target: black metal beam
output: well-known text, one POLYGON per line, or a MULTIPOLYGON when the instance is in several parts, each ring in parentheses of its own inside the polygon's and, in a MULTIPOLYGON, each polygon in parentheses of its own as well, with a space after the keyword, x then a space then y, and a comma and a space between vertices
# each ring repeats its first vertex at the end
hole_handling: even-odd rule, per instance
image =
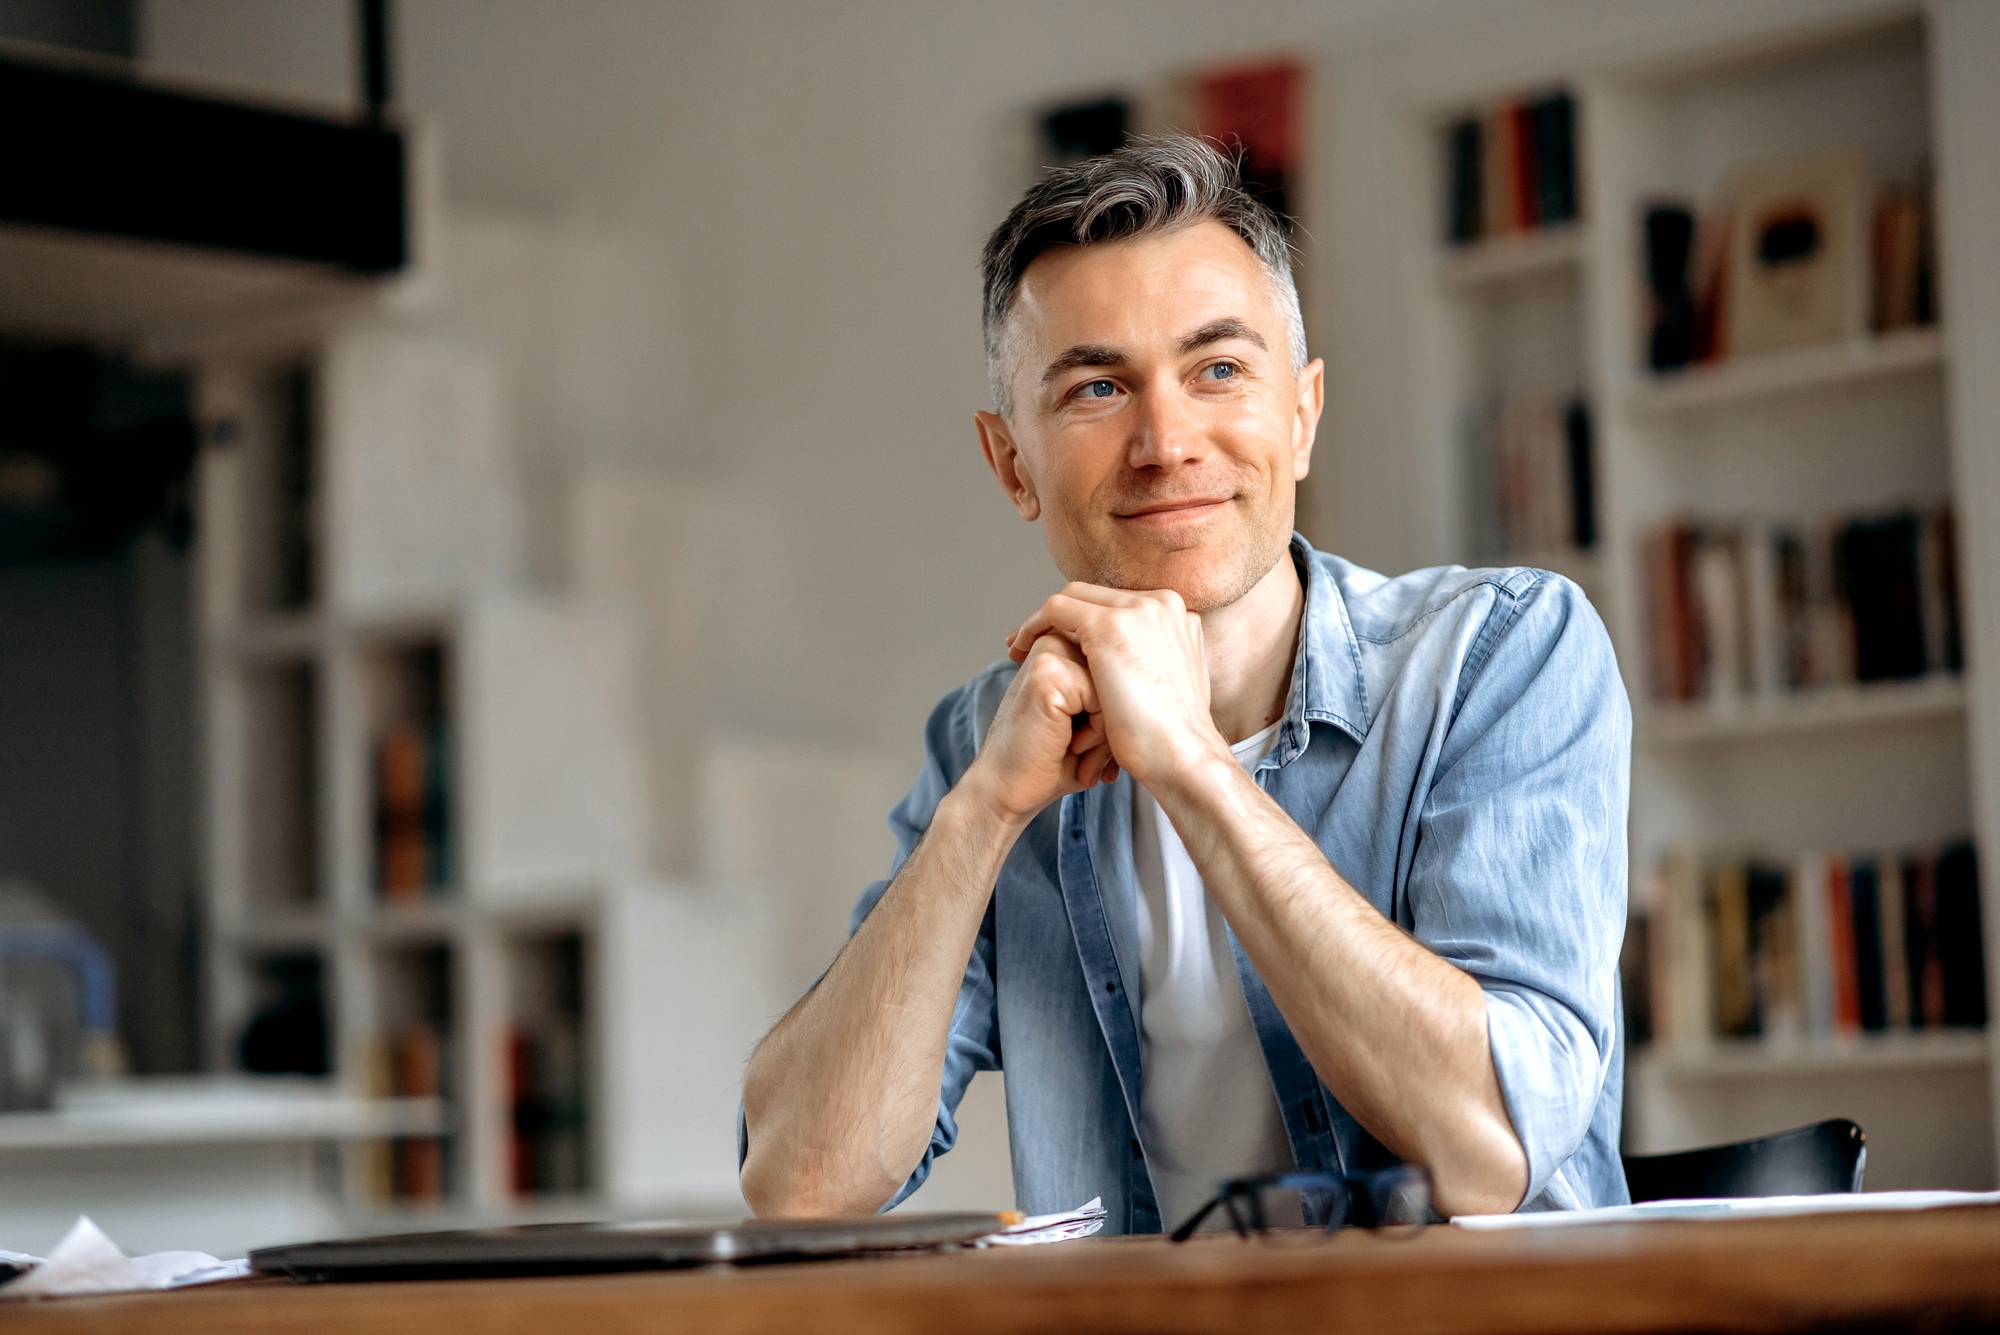
POLYGON ((402 133, 377 117, 355 124, 180 93, 104 77, 0 59, 0 124, 12 126, 0 151, 0 220, 310 261, 370 274, 399 270, 407 260, 406 146, 402 133))

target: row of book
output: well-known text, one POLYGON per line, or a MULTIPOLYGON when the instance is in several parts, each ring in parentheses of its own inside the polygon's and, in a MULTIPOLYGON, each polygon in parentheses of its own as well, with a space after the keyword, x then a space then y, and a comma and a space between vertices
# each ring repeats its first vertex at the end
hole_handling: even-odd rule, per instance
POLYGON ((414 902, 451 884, 453 873, 451 855, 449 737, 441 722, 425 726, 397 724, 383 728, 376 737, 374 760, 374 813, 376 881, 384 901, 414 902))
POLYGON ((1959 841, 1936 850, 1810 855, 1785 864, 1751 858, 1704 859, 1689 850, 1668 855, 1645 896, 1645 911, 1633 920, 1625 960, 1630 1039, 1690 1048, 1716 1038, 1762 1038, 1781 1043, 1885 1032, 1984 1026, 1987 1015, 1977 860, 1972 843, 1959 841))
POLYGON ((1461 119, 1447 129, 1447 238, 1453 245, 1463 245, 1491 237, 1568 223, 1579 215, 1574 101, 1566 91, 1531 101, 1510 101, 1481 117, 1461 119))
POLYGON ((1916 186, 1898 183, 1875 186, 1852 185, 1853 206, 1843 203, 1836 171, 1828 183, 1788 181, 1782 164, 1773 174, 1772 188, 1804 184, 1798 200, 1782 189, 1776 203, 1756 198, 1757 181, 1740 182, 1735 207, 1698 211, 1687 203, 1659 202, 1645 209, 1642 228, 1650 312, 1646 361, 1651 370, 1663 372, 1721 360, 1731 353, 1928 326, 1937 323, 1937 258, 1928 173, 1920 170, 1916 186), (1844 226, 1843 212, 1850 207, 1868 212, 1866 225, 1844 226))
POLYGON ((1463 446, 1470 544, 1477 558, 1533 558, 1563 551, 1592 549, 1597 541, 1593 432, 1587 404, 1579 398, 1563 403, 1539 390, 1519 390, 1509 395, 1495 410, 1470 412, 1465 419, 1463 446))
MULTIPOLYGON (((448 1041, 436 1026, 420 1021, 401 1026, 394 1034, 376 1042, 371 1051, 370 1088, 379 1095, 388 1097, 447 1098, 450 1066, 448 1041)), ((378 1201, 420 1205, 441 1202, 447 1191, 447 1164, 443 1137, 426 1136, 398 1138, 377 1146, 372 1171, 372 1193, 378 1201)))
POLYGON ((1962 670, 1963 650, 1954 516, 1949 506, 1843 518, 1815 525, 1760 521, 1677 521, 1651 535, 1644 552, 1652 690, 1663 701, 1706 701, 1714 704, 1847 683, 1913 678, 1930 672, 1962 670))
POLYGON ((581 1026, 575 1016, 559 1014, 545 1017, 532 1027, 516 1025, 508 1039, 511 1128, 510 1160, 512 1189, 519 1195, 584 1192, 588 1187, 584 1047, 581 1026))

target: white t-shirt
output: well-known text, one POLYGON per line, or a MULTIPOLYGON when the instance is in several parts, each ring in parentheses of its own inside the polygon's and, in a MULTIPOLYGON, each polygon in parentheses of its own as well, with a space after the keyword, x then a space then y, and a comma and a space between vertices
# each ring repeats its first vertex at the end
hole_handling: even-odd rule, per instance
MULTIPOLYGON (((1212 1196, 1220 1179, 1293 1167, 1294 1162, 1270 1076, 1250 1017, 1223 920, 1177 832, 1150 793, 1134 783, 1133 854, 1138 887, 1137 930, 1140 963, 1141 1139, 1165 1229, 1171 1230, 1212 1196)), ((1254 770, 1277 741, 1279 723, 1230 748, 1247 770, 1254 770)))

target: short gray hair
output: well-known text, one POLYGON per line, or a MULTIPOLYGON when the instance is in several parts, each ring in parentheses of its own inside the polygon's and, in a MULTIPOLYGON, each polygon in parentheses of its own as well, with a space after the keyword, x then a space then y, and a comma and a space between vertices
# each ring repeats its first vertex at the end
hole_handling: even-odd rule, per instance
POLYGON ((1011 416, 1010 359, 1007 355, 1007 323, 1023 274, 1036 257, 1053 246, 1112 242, 1172 231, 1204 221, 1221 222, 1248 244, 1263 266, 1282 314, 1288 321, 1291 366, 1295 372, 1305 367, 1308 351, 1286 227, 1277 215, 1243 187, 1240 164, 1210 142, 1184 134, 1134 140, 1113 153, 1050 170, 1028 191, 986 241, 981 260, 984 289, 982 319, 988 374, 995 410, 1011 416))

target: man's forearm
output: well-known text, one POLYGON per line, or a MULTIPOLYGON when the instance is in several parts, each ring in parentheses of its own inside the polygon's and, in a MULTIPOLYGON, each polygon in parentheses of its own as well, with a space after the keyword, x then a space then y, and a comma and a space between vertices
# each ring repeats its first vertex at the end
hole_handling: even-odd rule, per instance
POLYGON ((923 839, 819 984, 764 1038, 751 1058, 743 1087, 749 1151, 740 1177, 746 1200, 759 1215, 829 1215, 873 1212, 895 1193, 918 1162, 933 1129, 953 1006, 998 872, 1020 829, 955 791, 941 802, 923 839))
POLYGON ((1477 981, 1397 928, 1345 881, 1298 826, 1227 756, 1200 762, 1154 792, 1319 1077, 1347 1109, 1389 1148, 1432 1169, 1441 1210, 1460 1213, 1512 1210, 1529 1184, 1526 1156, 1505 1109, 1490 1051, 1484 997, 1477 981))

